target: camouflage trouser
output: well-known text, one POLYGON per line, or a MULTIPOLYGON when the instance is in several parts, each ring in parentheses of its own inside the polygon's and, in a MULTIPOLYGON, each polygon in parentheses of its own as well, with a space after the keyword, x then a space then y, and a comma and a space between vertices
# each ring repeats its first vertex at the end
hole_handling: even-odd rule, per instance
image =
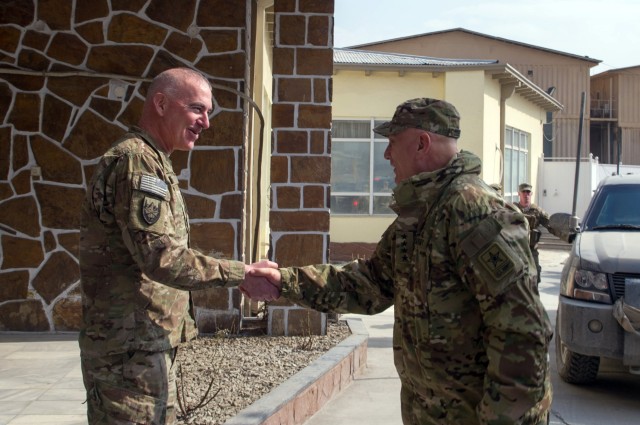
MULTIPOLYGON (((404 425, 480 425, 475 408, 467 403, 459 403, 455 406, 448 400, 442 400, 438 401, 437 397, 430 397, 426 399, 417 395, 403 384, 400 392, 402 421, 404 425)), ((520 425, 548 425, 550 420, 549 410, 551 401, 551 388, 549 385, 544 399, 536 407, 529 410, 516 422, 520 425)), ((501 417, 489 422, 494 424, 514 423, 513 419, 501 417)))
POLYGON ((89 424, 144 424, 157 425, 174 424, 176 417, 176 388, 175 367, 176 349, 160 352, 138 351, 95 358, 81 356, 83 379, 87 394, 87 415, 89 424))

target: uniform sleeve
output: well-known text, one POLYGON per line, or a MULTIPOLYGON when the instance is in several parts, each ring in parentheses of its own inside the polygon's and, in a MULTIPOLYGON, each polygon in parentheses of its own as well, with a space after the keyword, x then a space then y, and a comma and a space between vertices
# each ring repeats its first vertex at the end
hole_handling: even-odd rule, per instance
POLYGON ((542 209, 540 207, 539 212, 539 220, 541 225, 551 232, 553 231, 550 225, 550 217, 548 213, 542 209))
POLYGON ((237 286, 244 277, 244 264, 236 261, 216 259, 189 248, 188 219, 176 181, 172 183, 171 176, 165 174, 161 165, 148 155, 128 155, 121 158, 116 165, 112 174, 114 191, 112 195, 114 206, 113 210, 123 242, 135 263, 148 278, 175 288, 185 290, 204 289, 210 287, 237 286))
POLYGON ((506 208, 492 213, 484 218, 471 230, 453 237, 461 242, 457 246, 460 272, 479 301, 484 323, 484 341, 487 348, 488 366, 485 378, 484 395, 477 408, 480 423, 494 424, 503 423, 538 423, 528 422, 548 409, 550 402, 550 388, 548 378, 548 344, 551 337, 551 327, 546 313, 537 293, 534 263, 528 245, 528 236, 524 215, 506 208))
POLYGON ((296 303, 323 312, 352 313, 373 315, 381 312, 392 306, 394 294, 390 263, 390 253, 385 235, 378 245, 375 252, 369 260, 357 260, 341 266, 327 265, 321 265, 285 268, 281 269, 282 277, 282 295, 296 303))

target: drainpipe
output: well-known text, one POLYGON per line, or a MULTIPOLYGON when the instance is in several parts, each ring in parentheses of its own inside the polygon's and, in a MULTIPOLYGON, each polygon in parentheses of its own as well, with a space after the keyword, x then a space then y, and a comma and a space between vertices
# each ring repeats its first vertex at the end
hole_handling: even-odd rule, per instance
POLYGON ((245 38, 244 43, 246 47, 245 58, 244 93, 245 95, 243 108, 246 120, 244 123, 242 142, 242 157, 238 162, 242 161, 243 173, 242 171, 240 185, 242 201, 242 209, 240 227, 240 235, 236 239, 241 245, 238 250, 240 257, 240 261, 247 262, 246 255, 251 256, 251 252, 247 253, 247 227, 251 226, 252 206, 252 192, 250 188, 251 177, 249 165, 252 161, 253 156, 250 147, 250 138, 252 123, 252 114, 245 111, 249 110, 246 98, 251 96, 252 87, 251 72, 252 45, 251 41, 252 35, 252 0, 245 0, 245 8, 246 12, 245 21, 245 38))
MULTIPOLYGON (((518 82, 509 82, 501 85, 500 110, 500 151, 504 156, 505 148, 506 120, 506 103, 507 99, 511 97, 514 93, 515 89, 519 84, 518 82)), ((510 191, 506 186, 504 181, 504 165, 501 174, 501 184, 503 188, 503 193, 510 191)))
POLYGON ((586 93, 582 91, 581 98, 581 102, 579 120, 578 138, 577 145, 576 164, 574 182, 574 189, 572 210, 570 227, 571 225, 572 229, 578 229, 578 218, 576 215, 577 203, 577 199, 579 186, 579 182, 581 150, 582 142, 583 124, 585 107, 585 103, 586 93))

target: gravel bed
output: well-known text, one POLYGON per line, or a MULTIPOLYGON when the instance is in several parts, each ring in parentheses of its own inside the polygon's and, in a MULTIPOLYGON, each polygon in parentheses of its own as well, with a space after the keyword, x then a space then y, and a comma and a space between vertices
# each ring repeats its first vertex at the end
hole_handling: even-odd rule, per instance
POLYGON ((178 351, 179 368, 177 372, 178 397, 182 400, 182 408, 178 409, 178 424, 196 424, 217 425, 223 423, 301 370, 351 334, 346 321, 328 321, 326 336, 283 337, 257 336, 228 336, 224 334, 202 337, 181 346, 178 351))

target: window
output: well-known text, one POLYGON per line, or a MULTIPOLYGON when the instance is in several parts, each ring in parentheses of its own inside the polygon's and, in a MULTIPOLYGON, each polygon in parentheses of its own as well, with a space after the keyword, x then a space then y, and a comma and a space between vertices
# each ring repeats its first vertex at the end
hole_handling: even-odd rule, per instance
POLYGON ((389 140, 372 132, 372 128, 384 121, 372 120, 334 120, 332 128, 332 139, 331 214, 375 215, 394 214, 389 207, 394 180, 393 170, 383 155, 389 140))
POLYGON ((504 186, 505 198, 512 202, 518 202, 519 198, 517 193, 519 184, 525 182, 529 182, 528 169, 528 160, 530 141, 530 134, 524 132, 507 126, 505 137, 504 168, 505 166, 504 179, 504 186))

